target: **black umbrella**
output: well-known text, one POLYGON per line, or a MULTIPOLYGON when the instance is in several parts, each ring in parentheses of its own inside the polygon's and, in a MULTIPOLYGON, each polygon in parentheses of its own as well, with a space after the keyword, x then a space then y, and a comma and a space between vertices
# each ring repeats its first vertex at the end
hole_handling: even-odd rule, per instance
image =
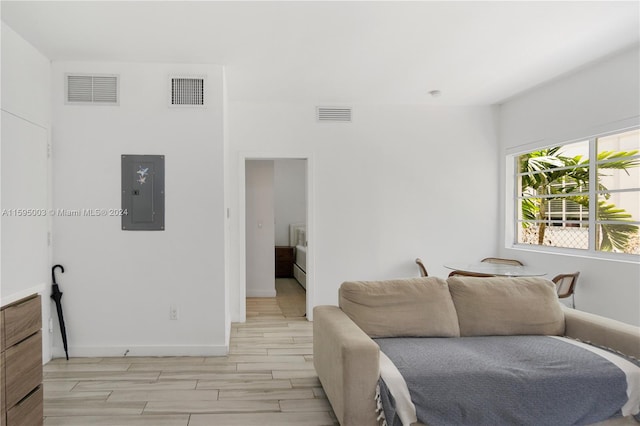
POLYGON ((63 342, 63 346, 66 354, 66 359, 69 360, 66 331, 63 314, 61 300, 63 293, 59 289, 55 276, 55 272, 56 268, 60 268, 61 272, 64 273, 64 267, 58 264, 52 267, 52 278, 53 282, 52 287, 52 293, 51 298, 55 301, 56 305, 62 338, 63 342))

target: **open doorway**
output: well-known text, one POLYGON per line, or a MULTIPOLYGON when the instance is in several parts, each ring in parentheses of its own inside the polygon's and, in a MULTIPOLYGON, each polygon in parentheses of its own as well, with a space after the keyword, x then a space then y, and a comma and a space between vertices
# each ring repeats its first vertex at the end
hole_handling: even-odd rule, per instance
POLYGON ((244 296, 241 301, 246 316, 253 314, 247 311, 247 298, 275 298, 279 309, 285 317, 305 317, 313 304, 311 302, 311 293, 312 283, 309 258, 309 220, 310 215, 309 178, 309 163, 307 158, 245 158, 243 162, 244 168, 244 228, 245 233, 243 262, 245 275, 244 296))

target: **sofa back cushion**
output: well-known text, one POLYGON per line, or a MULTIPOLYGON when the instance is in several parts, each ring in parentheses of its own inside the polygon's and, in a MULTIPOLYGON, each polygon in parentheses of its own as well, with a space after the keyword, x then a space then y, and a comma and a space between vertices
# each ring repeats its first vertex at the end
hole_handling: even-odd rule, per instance
POLYGON ((446 281, 436 277, 425 277, 398 280, 376 281, 360 281, 344 282, 339 289, 339 306, 361 329, 371 337, 427 336, 434 337, 456 337, 460 335, 456 312, 446 281))
POLYGON ((554 285, 551 281, 541 278, 506 278, 450 277, 447 281, 458 316, 461 336, 504 335, 564 335, 564 314, 558 301, 554 285))

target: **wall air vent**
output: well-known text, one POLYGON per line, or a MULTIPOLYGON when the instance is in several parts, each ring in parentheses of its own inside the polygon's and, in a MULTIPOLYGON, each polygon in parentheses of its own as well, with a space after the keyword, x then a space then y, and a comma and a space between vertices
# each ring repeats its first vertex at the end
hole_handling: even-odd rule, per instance
POLYGON ((65 74, 66 100, 66 104, 83 104, 106 105, 119 105, 119 76, 115 75, 109 75, 65 74))
POLYGON ((317 107, 317 122, 352 122, 352 107, 317 107))
POLYGON ((170 106, 197 106, 201 107, 205 106, 205 78, 201 77, 179 77, 175 76, 170 78, 170 106))

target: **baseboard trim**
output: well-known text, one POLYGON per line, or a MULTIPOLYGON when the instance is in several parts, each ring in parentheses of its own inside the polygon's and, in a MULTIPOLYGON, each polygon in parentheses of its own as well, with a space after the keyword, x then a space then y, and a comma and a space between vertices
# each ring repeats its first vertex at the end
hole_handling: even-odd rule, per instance
MULTIPOLYGON (((121 357, 125 356, 138 357, 142 356, 157 357, 182 356, 223 356, 227 355, 229 351, 229 347, 225 345, 191 346, 133 346, 69 346, 69 357, 121 357)), ((53 347, 52 352, 53 358, 62 358, 66 356, 63 347, 53 347)))

